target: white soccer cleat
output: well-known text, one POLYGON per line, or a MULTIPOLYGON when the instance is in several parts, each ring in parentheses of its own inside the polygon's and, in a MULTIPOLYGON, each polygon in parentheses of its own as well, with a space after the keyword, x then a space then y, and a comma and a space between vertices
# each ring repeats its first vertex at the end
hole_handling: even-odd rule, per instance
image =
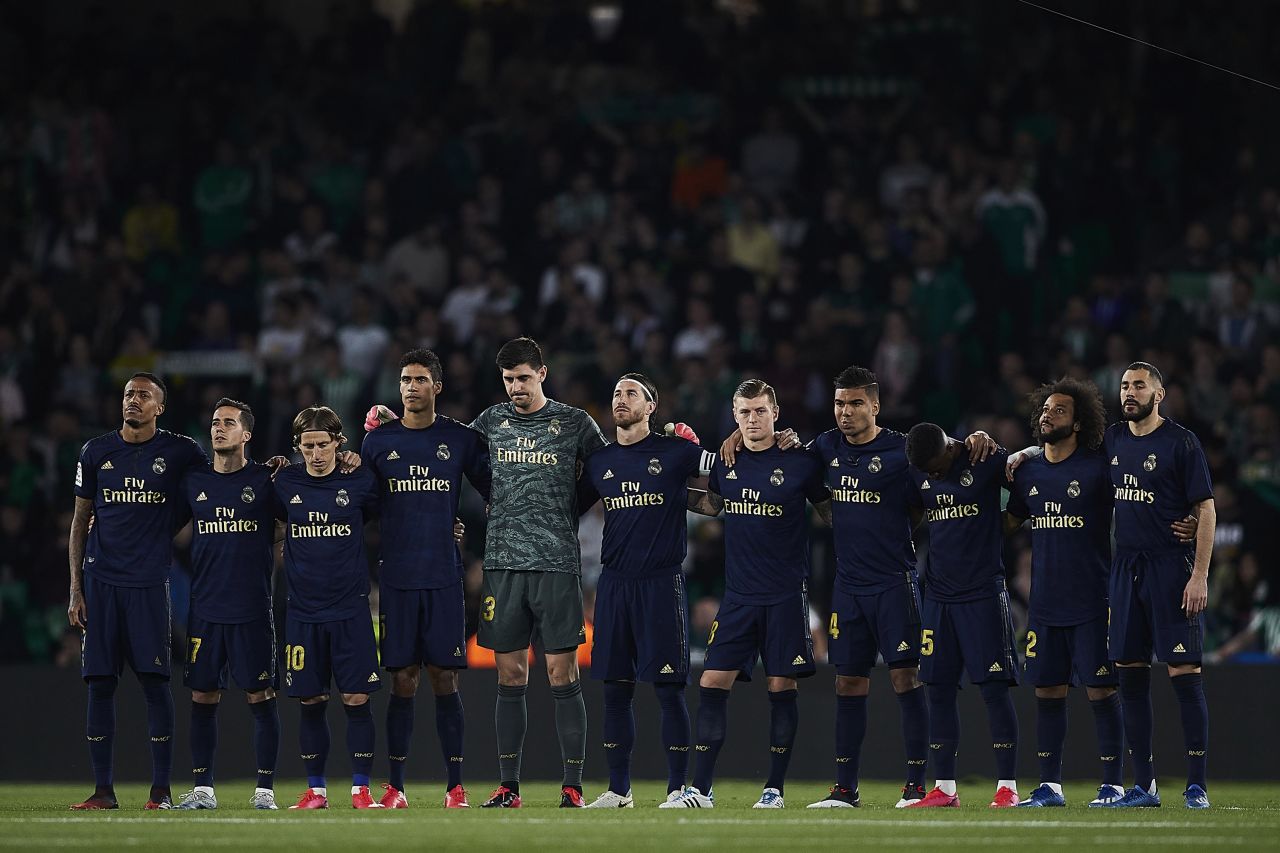
POLYGON ((617 794, 610 790, 607 790, 584 808, 597 808, 601 809, 624 808, 633 808, 634 804, 632 794, 630 790, 624 795, 617 794))
POLYGON ((274 794, 274 790, 268 789, 256 789, 250 801, 250 805, 256 810, 278 810, 274 794))
POLYGON ((666 802, 659 804, 659 808, 663 809, 676 808, 714 808, 714 802, 713 795, 704 795, 696 787, 689 787, 680 792, 675 792, 674 799, 670 794, 666 802))
POLYGON ((754 809, 781 809, 785 806, 782 794, 777 788, 765 788, 760 798, 752 807, 754 809))
POLYGON ((215 810, 218 806, 216 798, 211 789, 207 788, 198 788, 183 795, 177 808, 183 810, 215 810))

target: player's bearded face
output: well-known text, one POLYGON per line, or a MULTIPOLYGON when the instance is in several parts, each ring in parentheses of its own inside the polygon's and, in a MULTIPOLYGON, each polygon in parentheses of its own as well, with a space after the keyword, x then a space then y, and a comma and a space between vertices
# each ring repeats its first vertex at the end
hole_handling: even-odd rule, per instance
POLYGON ((124 422, 133 429, 152 422, 165 410, 161 398, 161 392, 158 386, 148 380, 142 379, 133 379, 128 382, 125 388, 122 404, 122 411, 124 422))
POLYGON ((316 430, 303 432, 299 437, 298 447, 303 456, 309 473, 318 476, 322 476, 331 472, 336 465, 336 457, 339 446, 338 440, 328 432, 316 430))
POLYGON ((1068 438, 1075 432, 1076 426, 1074 420, 1074 401, 1069 395, 1059 394, 1051 394, 1042 406, 1037 432, 1039 438, 1043 444, 1055 444, 1068 438))
POLYGON ((1122 418, 1127 421, 1141 421, 1150 416, 1163 396, 1163 390, 1154 384, 1152 377, 1144 370, 1126 371, 1121 380, 1120 398, 1122 418))
POLYGON ((612 411, 616 427, 626 429, 647 419, 653 411, 653 407, 640 385, 633 381, 625 380, 618 383, 613 394, 612 411))
POLYGON ((402 369, 400 380, 400 387, 402 403, 407 412, 422 412, 434 406, 435 398, 442 388, 441 383, 436 382, 427 368, 419 365, 409 365, 402 369))

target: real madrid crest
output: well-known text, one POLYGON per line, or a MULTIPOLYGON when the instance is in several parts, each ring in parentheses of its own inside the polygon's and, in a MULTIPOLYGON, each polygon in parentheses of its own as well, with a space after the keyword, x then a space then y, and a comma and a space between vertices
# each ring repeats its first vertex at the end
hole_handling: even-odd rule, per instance
POLYGON ((1147 456, 1143 464, 1143 468, 1148 472, 1154 471, 1157 466, 1157 459, 1156 454, 1152 453, 1147 456))
POLYGON ((662 468, 660 460, 656 457, 649 460, 647 470, 650 475, 656 476, 662 473, 662 468))
POLYGON ((770 483, 775 486, 779 486, 783 485, 785 478, 783 470, 780 468, 775 468, 770 477, 770 483))
POLYGON ((162 457, 158 457, 153 461, 152 470, 157 475, 163 474, 167 468, 166 460, 162 457))
POLYGON ((548 425, 548 432, 552 435, 557 436, 561 434, 561 428, 559 418, 553 418, 548 425))
POLYGON ((1079 497, 1081 490, 1078 480, 1072 480, 1069 484, 1066 491, 1071 498, 1075 498, 1079 497))
POLYGON ((872 457, 868 466, 868 470, 872 473, 877 473, 881 471, 882 467, 882 463, 881 459, 878 455, 872 457))
POLYGON ((972 486, 974 479, 971 471, 967 469, 962 474, 960 478, 961 485, 967 487, 972 486))
POLYGON ((348 493, 345 489, 340 489, 337 493, 335 500, 338 506, 344 507, 349 505, 350 501, 348 493))
POLYGON ((450 451, 446 444, 443 443, 438 446, 436 453, 437 458, 442 461, 446 461, 450 459, 450 451))
POLYGON ((255 493, 251 487, 246 486, 242 489, 241 496, 241 500, 245 503, 252 503, 255 499, 255 493))

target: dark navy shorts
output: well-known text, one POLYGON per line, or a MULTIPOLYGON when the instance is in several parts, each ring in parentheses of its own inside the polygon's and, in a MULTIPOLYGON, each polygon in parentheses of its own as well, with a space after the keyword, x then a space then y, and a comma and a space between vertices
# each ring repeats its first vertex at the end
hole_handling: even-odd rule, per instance
POLYGON ((462 580, 457 585, 436 589, 398 590, 385 585, 380 587, 379 604, 380 651, 382 666, 393 670, 416 665, 427 664, 446 669, 459 669, 467 667, 466 646, 465 602, 462 580))
POLYGON ((1092 621, 1072 626, 1048 626, 1033 620, 1029 623, 1024 659, 1024 677, 1035 687, 1066 685, 1094 687, 1115 687, 1119 682, 1108 653, 1106 616, 1100 616, 1092 621))
POLYGON ((689 670, 689 649, 687 627, 687 602, 683 575, 678 572, 668 576, 641 578, 620 577, 606 570, 600 577, 596 593, 591 671, 591 678, 606 680, 630 680, 687 684, 689 670))
POLYGON ((1148 663, 1153 657, 1166 664, 1187 664, 1201 661, 1204 627, 1199 615, 1188 617, 1181 605, 1185 587, 1192 574, 1193 560, 1191 552, 1182 550, 1148 553, 1117 550, 1113 560, 1110 582, 1110 607, 1109 647, 1111 660, 1126 663, 1148 663))
POLYGON ((248 693, 278 687, 276 639, 272 612, 268 611, 252 622, 231 624, 206 621, 192 611, 188 625, 188 645, 184 673, 184 684, 193 690, 204 692, 226 689, 231 681, 248 693))
POLYGON ((138 675, 155 675, 168 679, 170 675, 171 609, 168 584, 140 588, 117 586, 97 581, 92 575, 84 574, 83 585, 86 607, 86 625, 82 639, 82 677, 121 676, 125 663, 138 675))
POLYGON ((362 613, 345 620, 317 623, 305 622, 289 616, 286 623, 285 678, 288 695, 297 698, 329 695, 331 681, 336 683, 339 692, 351 694, 376 692, 381 686, 376 640, 372 622, 366 614, 362 613))
POLYGON ((1018 679, 1011 618, 1007 590, 978 600, 965 602, 937 602, 925 596, 922 611, 921 659, 920 679, 925 683, 960 684, 962 673, 967 672, 972 683, 978 684, 990 681, 1006 681, 1016 683, 1018 679))
POLYGON ((863 595, 853 593, 837 582, 833 591, 832 610, 828 626, 828 658, 841 676, 868 677, 879 653, 887 665, 913 663, 919 659, 921 628, 919 588, 913 576, 905 575, 901 584, 878 593, 863 595))
POLYGON ((762 661, 765 674, 770 677, 803 678, 815 674, 812 637, 810 632, 807 593, 803 588, 788 598, 775 604, 757 605, 722 602, 709 634, 704 670, 738 671, 737 680, 750 681, 753 668, 758 658, 762 661))

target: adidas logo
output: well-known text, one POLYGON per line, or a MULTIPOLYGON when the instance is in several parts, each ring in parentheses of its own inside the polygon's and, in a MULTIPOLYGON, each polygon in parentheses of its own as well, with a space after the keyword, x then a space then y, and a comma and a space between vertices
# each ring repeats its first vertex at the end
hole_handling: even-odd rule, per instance
POLYGON ((269 679, 269 673, 266 671, 262 671, 258 677, 258 681, 264 681, 269 679))
POLYGON ((1034 496, 1038 495, 1038 491, 1037 487, 1033 485, 1029 491, 1028 496, 1034 496))
POLYGON ((897 647, 896 651, 901 652, 908 651, 910 647, 908 643, 904 640, 897 647))
POLYGON ((829 467, 836 468, 840 467, 838 458, 833 458, 830 463, 829 467))
POLYGON ((1105 676, 1109 674, 1108 668, 1104 665, 1097 670, 1095 674, 1097 676, 1105 676))
POLYGON ((463 655, 462 651, 460 647, 455 647, 455 652, 453 653, 454 657, 462 657, 463 655))
POLYGON ((803 656, 797 655, 791 664, 794 666, 804 665, 806 662, 803 656))
POLYGON ((606 480, 614 477, 613 471, 612 473, 611 469, 606 471, 602 478, 602 479, 606 480))
POLYGON ((674 674, 674 670, 672 666, 668 663, 663 666, 660 671, 660 674, 674 674))
POLYGON ((509 429, 511 425, 510 424, 509 420, 505 419, 500 425, 500 429, 501 428, 509 429))
POLYGON ((931 488, 929 481, 927 479, 922 482, 921 489, 924 490, 930 490, 931 488))
POLYGON ((1113 466, 1118 466, 1118 458, 1117 456, 1113 456, 1111 462, 1109 463, 1113 466))
POLYGON ((112 462, 108 459, 100 468, 100 470, 113 470, 112 462))
POLYGON ((368 683, 376 683, 380 681, 378 674, 374 671, 367 680, 368 683))
POLYGON ((157 655, 154 659, 154 665, 157 666, 162 666, 160 658, 157 655))
POLYGON ((727 474, 725 478, 727 480, 736 480, 737 478, 736 471, 730 470, 727 474))
POLYGON ((399 460, 400 457, 397 451, 393 450, 387 455, 387 461, 399 460))
POLYGON ((207 501, 206 493, 202 491, 197 497, 195 501, 200 502, 207 501))
POLYGON ((994 662, 989 669, 989 672, 994 673, 998 673, 1003 672, 1003 668, 999 662, 994 662))
POLYGON ((290 504, 301 504, 302 502, 300 495, 295 494, 295 496, 290 500, 290 504))
POLYGON ((1173 649, 1173 653, 1185 653, 1186 649, 1182 643, 1178 643, 1173 649))

